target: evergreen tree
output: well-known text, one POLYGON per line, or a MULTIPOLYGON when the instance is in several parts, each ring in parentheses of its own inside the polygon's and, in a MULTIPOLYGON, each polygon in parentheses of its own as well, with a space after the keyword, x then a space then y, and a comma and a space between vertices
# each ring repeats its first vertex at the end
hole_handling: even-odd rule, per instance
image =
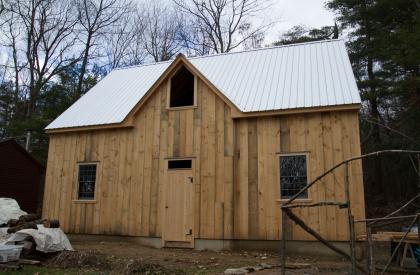
POLYGON ((290 44, 308 42, 315 41, 332 39, 336 39, 339 37, 340 31, 336 23, 334 26, 324 26, 318 29, 316 28, 310 29, 303 25, 298 25, 293 27, 281 35, 279 40, 273 43, 274 46, 286 45, 290 44))
MULTIPOLYGON (((384 149, 420 149, 420 131, 418 125, 420 118, 420 94, 419 87, 420 53, 419 49, 420 41, 419 3, 414 0, 377 0, 331 0, 325 5, 337 14, 337 19, 341 27, 349 32, 347 45, 351 61, 363 102, 361 127, 362 131, 362 148, 364 152, 369 152, 384 149)), ((394 198, 402 198, 411 196, 416 190, 417 178, 409 158, 392 156, 364 162, 366 192, 376 198, 384 198, 388 201, 394 198)))

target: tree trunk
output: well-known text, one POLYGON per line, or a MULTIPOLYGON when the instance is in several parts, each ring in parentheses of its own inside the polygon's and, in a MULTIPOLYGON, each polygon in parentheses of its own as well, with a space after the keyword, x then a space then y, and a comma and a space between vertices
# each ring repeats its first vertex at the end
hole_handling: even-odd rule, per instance
MULTIPOLYGON (((373 69, 373 58, 370 56, 368 56, 367 65, 367 70, 369 82, 370 89, 369 94, 369 102, 370 106, 371 116, 375 122, 380 122, 381 120, 377 95, 377 91, 375 75, 373 69)), ((379 157, 373 161, 373 169, 374 173, 373 188, 375 192, 380 194, 384 192, 383 183, 381 158, 379 157)), ((377 151, 382 149, 382 142, 380 132, 380 128, 378 124, 373 124, 372 134, 373 142, 373 151, 377 151)), ((368 38, 368 43, 371 43, 369 36, 368 38)))
POLYGON ((78 99, 82 94, 82 89, 84 77, 88 63, 89 53, 91 47, 92 33, 90 32, 89 31, 88 35, 84 52, 83 58, 78 81, 75 95, 75 99, 78 99))

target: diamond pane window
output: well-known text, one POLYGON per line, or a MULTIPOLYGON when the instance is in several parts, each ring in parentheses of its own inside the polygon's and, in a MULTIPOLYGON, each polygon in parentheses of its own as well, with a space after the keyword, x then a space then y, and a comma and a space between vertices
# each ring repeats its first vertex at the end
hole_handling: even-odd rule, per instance
MULTIPOLYGON (((281 155, 280 158, 280 175, 281 197, 283 199, 292 198, 295 194, 307 185, 307 155, 281 155)), ((298 197, 300 198, 308 198, 307 190, 298 197)))
POLYGON ((78 182, 79 180, 78 199, 80 200, 90 200, 94 199, 95 188, 96 176, 96 169, 97 165, 95 164, 82 164, 84 165, 79 165, 79 169, 78 182))

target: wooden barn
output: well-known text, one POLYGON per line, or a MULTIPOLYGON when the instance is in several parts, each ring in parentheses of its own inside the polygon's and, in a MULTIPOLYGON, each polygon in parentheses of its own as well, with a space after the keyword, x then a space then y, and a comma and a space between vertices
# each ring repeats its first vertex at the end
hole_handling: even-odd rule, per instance
POLYGON ((43 168, 39 162, 19 144, 13 139, 0 141, 0 197, 12 198, 16 200, 22 210, 31 213, 37 213, 39 204, 41 199, 40 195, 41 189, 41 179, 43 171, 43 168))
MULTIPOLYGON (((343 159, 360 154, 358 114, 361 101, 344 43, 339 39, 191 58, 179 54, 174 60, 152 64, 115 69, 46 128, 50 138, 43 209, 44 218, 59 219, 64 230, 69 233, 136 236, 157 246, 203 248, 209 246, 230 247, 236 243, 250 241, 279 241, 281 234, 280 202, 294 195, 310 181, 343 159)), ((324 237, 332 241, 348 241, 347 210, 329 206, 292 210, 324 237)), ((343 170, 339 169, 302 195, 295 203, 313 203, 324 200, 344 201, 343 170)), ((364 217, 364 197, 361 161, 354 161, 350 166, 350 195, 352 210, 357 220, 364 217)), ((287 238, 298 241, 312 241, 312 237, 290 221, 287 225, 287 238)), ((356 227, 357 233, 363 233, 363 227, 356 227)))

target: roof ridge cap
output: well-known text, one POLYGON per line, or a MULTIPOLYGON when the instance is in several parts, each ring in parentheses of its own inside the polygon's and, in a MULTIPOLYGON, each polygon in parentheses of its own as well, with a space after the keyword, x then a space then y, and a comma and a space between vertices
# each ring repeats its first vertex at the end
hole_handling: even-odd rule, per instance
POLYGON ((176 59, 170 59, 170 60, 155 62, 154 63, 140 64, 127 66, 114 68, 111 72, 119 70, 123 70, 128 69, 139 67, 143 67, 155 65, 158 65, 166 63, 171 63, 176 59))
POLYGON ((336 38, 338 39, 329 39, 313 41, 303 42, 284 45, 266 47, 250 49, 241 51, 233 52, 227 52, 208 55, 199 56, 187 57, 187 59, 193 59, 204 58, 209 57, 226 55, 235 54, 245 53, 250 52, 267 50, 290 47, 299 46, 310 44, 324 43, 337 42, 344 41, 344 39, 340 38, 336 38))
MULTIPOLYGON (((189 60, 192 59, 207 58, 211 57, 228 55, 235 54, 245 53, 259 51, 270 50, 280 48, 308 45, 310 44, 325 43, 344 41, 344 39, 340 38, 336 39, 329 39, 321 40, 296 43, 284 45, 265 47, 246 50, 234 52, 227 52, 208 55, 197 56, 193 56, 189 57, 190 56, 183 56, 189 60)), ((165 61, 161 61, 153 63, 133 65, 124 67, 114 68, 111 72, 119 70, 131 69, 132 68, 143 67, 162 64, 167 63, 171 63, 176 59, 172 59, 165 61)))

